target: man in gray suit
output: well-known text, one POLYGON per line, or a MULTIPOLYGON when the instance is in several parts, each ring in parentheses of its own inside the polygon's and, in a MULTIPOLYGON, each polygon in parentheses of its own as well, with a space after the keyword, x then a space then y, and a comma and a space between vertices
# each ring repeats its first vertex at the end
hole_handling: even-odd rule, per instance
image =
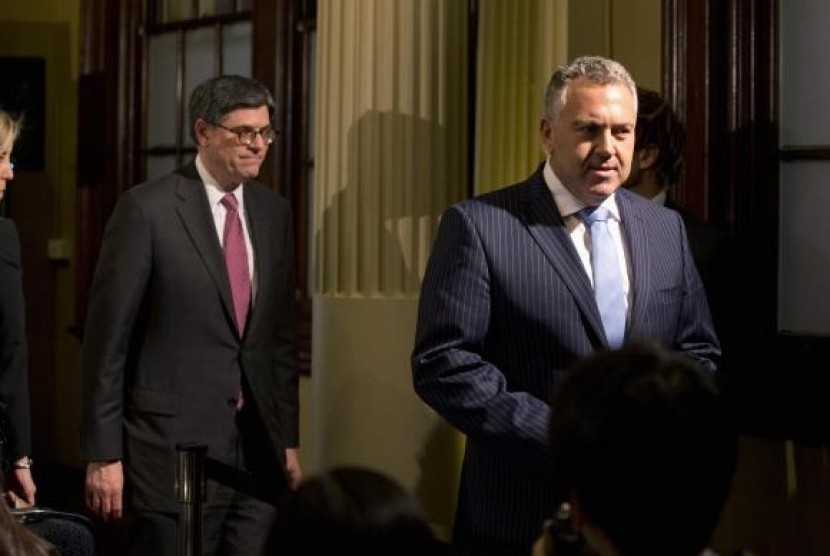
POLYGON ((527 555, 544 519, 554 513, 550 455, 546 448, 546 430, 550 413, 548 399, 575 360, 610 346, 593 290, 589 234, 578 213, 583 209, 601 206, 612 214, 608 225, 623 272, 621 283, 625 302, 625 340, 650 339, 686 355, 714 373, 721 352, 680 215, 621 188, 631 169, 637 111, 636 85, 619 63, 602 57, 581 57, 554 72, 546 92, 540 136, 549 158, 524 182, 453 205, 443 216, 422 286, 412 365, 414 388, 423 400, 467 436, 452 543, 460 554, 527 555))
POLYGON ((261 83, 239 76, 221 76, 198 85, 190 99, 191 133, 198 150, 195 160, 181 170, 127 190, 119 200, 107 226, 92 286, 84 339, 83 364, 85 381, 83 452, 87 462, 86 495, 88 506, 105 520, 127 517, 130 554, 177 555, 177 507, 174 490, 175 446, 180 443, 207 444, 208 456, 250 475, 259 489, 254 496, 210 481, 204 515, 204 554, 264 555, 269 531, 276 514, 274 505, 281 493, 297 484, 302 476, 296 452, 298 441, 298 378, 295 350, 293 259, 290 207, 284 197, 253 181, 276 134, 272 127, 273 97, 261 83), (246 294, 237 296, 237 277, 245 282, 246 294), (233 261, 225 262, 231 242, 237 247, 233 261), (237 224, 232 240, 225 224, 237 224))

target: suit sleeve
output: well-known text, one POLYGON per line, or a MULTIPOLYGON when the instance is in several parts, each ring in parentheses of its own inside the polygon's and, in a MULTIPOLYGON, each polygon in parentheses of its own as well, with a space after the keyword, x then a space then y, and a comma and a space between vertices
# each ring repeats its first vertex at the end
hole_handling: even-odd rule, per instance
POLYGON ((421 398, 460 431, 479 440, 524 447, 535 451, 543 449, 550 409, 546 402, 525 392, 508 391, 504 372, 485 358, 485 345, 491 317, 490 283, 487 258, 474 226, 460 207, 453 207, 442 218, 434 248, 428 263, 420 295, 415 343, 411 360, 414 388, 421 398))
POLYGON ((15 459, 31 453, 30 436, 30 407, 28 381, 28 352, 25 328, 25 308, 22 284, 21 251, 18 233, 14 222, 8 219, 0 219, 0 304, 0 414, 5 421, 7 437, 2 448, 4 457, 15 459))
POLYGON ((719 365, 721 354, 720 343, 715 330, 705 289, 693 258, 692 252, 683 220, 678 216, 678 221, 682 231, 680 240, 683 256, 684 284, 681 314, 675 346, 679 350, 698 362, 711 373, 715 373, 719 365))
POLYGON ((281 417, 280 434, 287 447, 299 447, 299 377, 297 361, 294 274, 293 226, 290 211, 285 212, 282 248, 287 255, 284 259, 286 266, 286 281, 283 288, 277 293, 278 305, 275 309, 277 320, 274 331, 273 356, 278 410, 281 417))
POLYGON ((123 418, 124 389, 130 339, 135 327, 151 268, 152 237, 146 218, 136 198, 127 191, 118 202, 106 229, 89 295, 89 303, 84 332, 83 351, 84 394, 83 413, 82 447, 84 458, 88 461, 114 460, 123 458, 123 418))

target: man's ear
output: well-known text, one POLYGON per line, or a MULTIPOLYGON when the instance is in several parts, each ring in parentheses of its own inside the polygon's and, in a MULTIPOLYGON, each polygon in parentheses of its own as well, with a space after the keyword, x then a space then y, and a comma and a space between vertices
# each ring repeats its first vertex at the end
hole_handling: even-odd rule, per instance
POLYGON ((205 121, 201 119, 197 119, 194 125, 194 133, 197 141, 197 145, 202 146, 206 146, 208 142, 207 131, 210 126, 205 121))
POLYGON ((553 135, 554 133, 552 124, 548 117, 543 117, 540 123, 540 135, 543 147, 547 155, 550 156, 553 154, 553 135))
POLYGON ((652 168, 656 163, 659 156, 659 148, 655 145, 650 145, 638 150, 636 154, 640 169, 643 170, 652 168))

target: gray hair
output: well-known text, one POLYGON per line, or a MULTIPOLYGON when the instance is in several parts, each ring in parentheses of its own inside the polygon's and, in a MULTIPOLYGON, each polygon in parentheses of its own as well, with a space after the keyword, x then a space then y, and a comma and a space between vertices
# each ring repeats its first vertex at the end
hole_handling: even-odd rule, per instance
POLYGON ((211 78, 199 84, 191 94, 189 102, 190 132, 193 139, 197 141, 194 128, 196 121, 200 119, 210 124, 219 124, 228 113, 241 108, 258 108, 265 105, 268 109, 269 119, 273 118, 275 104, 271 92, 261 83, 254 79, 237 75, 226 75, 211 78))
POLYGON ((544 98, 544 116, 554 121, 563 104, 568 86, 577 79, 583 78, 597 85, 623 85, 629 89, 636 103, 637 99, 637 91, 635 82, 623 65, 614 60, 599 56, 583 56, 575 58, 569 65, 558 67, 549 81, 544 98))

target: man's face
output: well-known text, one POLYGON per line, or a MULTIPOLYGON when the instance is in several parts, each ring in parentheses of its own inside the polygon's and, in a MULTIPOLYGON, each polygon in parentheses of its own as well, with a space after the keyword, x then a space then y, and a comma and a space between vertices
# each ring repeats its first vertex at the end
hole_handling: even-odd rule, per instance
POLYGON ((629 175, 635 142, 636 100, 629 89, 623 85, 598 85, 584 79, 576 79, 566 90, 564 102, 554 122, 547 118, 542 121, 541 130, 543 144, 549 155, 553 171, 571 193, 588 205, 597 205, 619 188, 629 175))
POLYGON ((242 108, 230 112, 218 123, 221 127, 199 120, 195 124, 199 155, 206 168, 224 189, 231 189, 242 181, 257 178, 262 163, 269 147, 258 132, 249 145, 244 145, 237 134, 236 130, 251 131, 259 131, 271 128, 267 106, 262 106, 257 108, 242 108))

